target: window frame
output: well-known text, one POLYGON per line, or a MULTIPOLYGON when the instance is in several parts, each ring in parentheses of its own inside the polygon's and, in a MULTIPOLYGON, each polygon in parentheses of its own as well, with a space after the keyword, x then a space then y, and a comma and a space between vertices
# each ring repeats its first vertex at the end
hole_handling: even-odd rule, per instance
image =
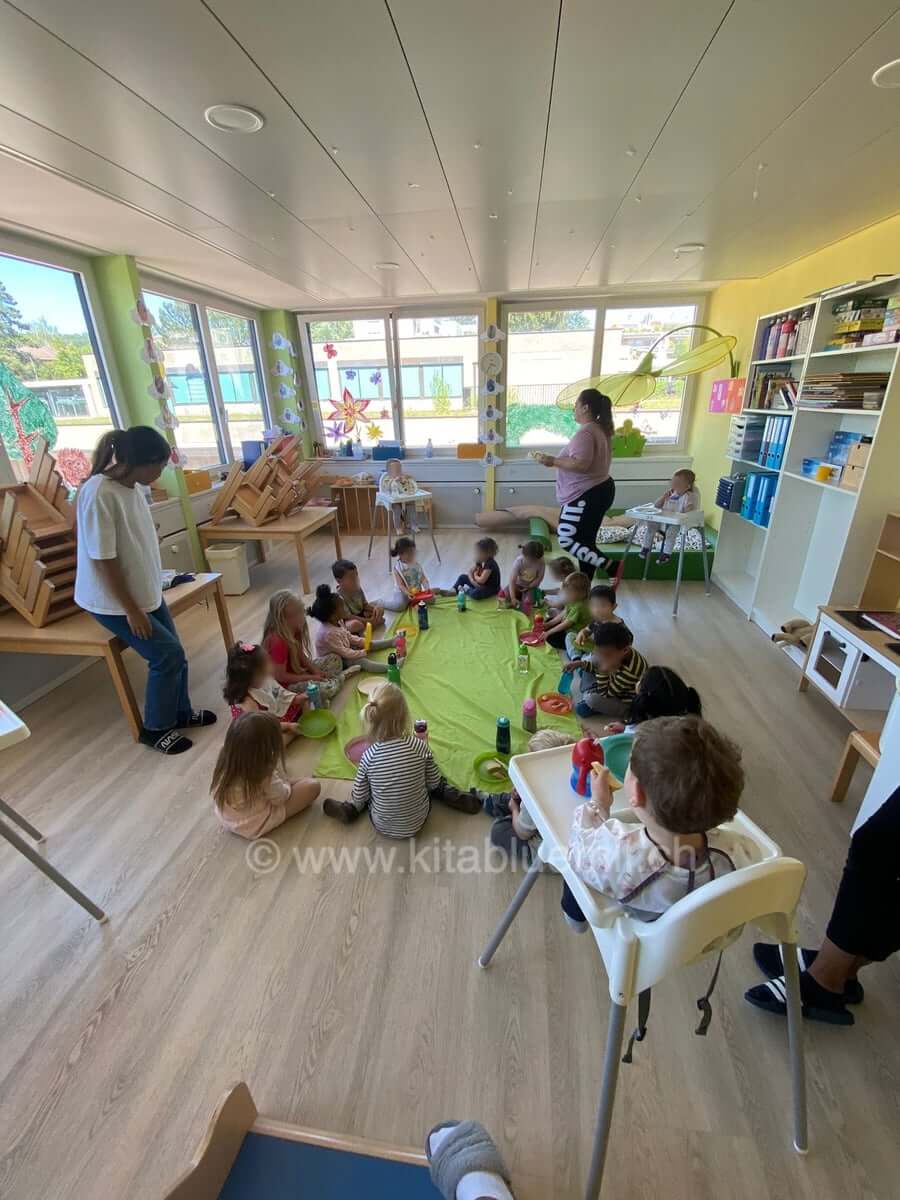
POLYGON ((122 410, 118 398, 124 394, 113 356, 108 348, 111 344, 96 286, 90 257, 77 254, 64 247, 25 237, 0 228, 0 256, 15 258, 35 265, 64 270, 73 275, 83 310, 86 314, 87 331, 98 367, 98 375, 106 399, 113 428, 123 428, 122 410))
MULTIPOLYGON (((497 346, 504 363, 499 380, 506 385, 509 344, 508 320, 510 312, 559 311, 594 309, 596 313, 592 354, 591 376, 600 376, 607 311, 611 309, 695 306, 694 325, 705 323, 708 292, 643 293, 633 293, 556 297, 539 296, 525 299, 501 300, 498 323, 506 336, 497 346)), ((677 440, 672 442, 647 443, 642 456, 684 454, 695 400, 697 376, 691 375, 685 381, 684 399, 681 406, 677 440)), ((498 430, 504 440, 503 458, 525 458, 534 447, 510 447, 506 445, 506 394, 505 386, 498 406, 502 412, 498 430)), ((690 340, 692 348, 697 342, 697 329, 690 340)))
POLYGON ((211 308, 225 315, 239 317, 250 322, 256 372, 259 388, 264 427, 272 427, 271 407, 267 376, 259 331, 260 317, 259 311, 236 300, 204 291, 164 276, 141 272, 139 278, 141 289, 190 306, 193 313, 210 400, 210 413, 215 430, 220 453, 225 452, 226 460, 206 467, 213 472, 229 469, 234 463, 242 461, 232 442, 226 408, 221 389, 215 357, 215 350, 207 310, 211 308))
MULTIPOLYGON (((397 440, 411 457, 417 457, 417 451, 423 454, 427 446, 407 444, 405 436, 400 348, 399 320, 472 315, 476 317, 477 327, 475 335, 479 342, 479 360, 485 348, 481 340, 485 324, 484 303, 480 300, 464 300, 457 304, 414 304, 368 309, 297 311, 293 314, 297 323, 298 342, 301 347, 305 390, 311 401, 310 406, 317 440, 325 444, 309 327, 310 322, 333 320, 383 320, 385 334, 386 366, 391 382, 391 412, 397 440)), ((434 457, 456 458, 455 446, 434 447, 434 457)), ((475 366, 475 390, 480 412, 480 367, 477 359, 475 366)), ((459 365, 455 363, 433 365, 459 365)))

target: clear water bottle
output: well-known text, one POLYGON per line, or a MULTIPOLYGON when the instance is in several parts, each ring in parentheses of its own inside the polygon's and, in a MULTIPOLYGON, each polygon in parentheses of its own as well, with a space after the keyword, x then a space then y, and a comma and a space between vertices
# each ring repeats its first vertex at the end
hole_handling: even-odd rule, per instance
POLYGON ((529 674, 530 662, 528 648, 524 644, 520 644, 517 656, 517 669, 520 674, 529 674))
POLYGON ((429 437, 426 442, 425 455, 426 458, 433 458, 434 454, 434 449, 431 437, 429 437))
POLYGON ((306 688, 307 695, 311 709, 319 709, 323 707, 323 702, 318 683, 314 682, 310 682, 306 688))

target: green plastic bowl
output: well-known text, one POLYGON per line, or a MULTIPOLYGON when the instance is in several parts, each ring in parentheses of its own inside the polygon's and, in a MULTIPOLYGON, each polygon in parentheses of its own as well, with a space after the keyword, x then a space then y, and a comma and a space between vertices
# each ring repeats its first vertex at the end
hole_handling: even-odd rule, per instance
POLYGON ((485 764, 491 760, 497 760, 508 766, 511 756, 490 751, 477 755, 474 760, 473 767, 479 784, 485 791, 506 791, 512 786, 508 773, 499 778, 493 776, 484 770, 485 764))
POLYGON ((627 733, 621 733, 599 739, 604 755, 604 763, 609 770, 620 782, 624 782, 625 776, 628 768, 633 741, 633 734, 627 733))
POLYGON ((320 739, 328 736, 336 729, 337 721, 333 713, 326 709, 310 709, 302 714, 297 723, 297 728, 302 735, 309 738, 320 739))

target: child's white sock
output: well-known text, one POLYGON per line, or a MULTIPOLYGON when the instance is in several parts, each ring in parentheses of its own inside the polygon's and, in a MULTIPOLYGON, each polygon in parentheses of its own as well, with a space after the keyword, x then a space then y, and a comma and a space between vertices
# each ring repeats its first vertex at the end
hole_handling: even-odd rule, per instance
MULTIPOLYGON (((456 1200, 515 1200, 501 1177, 493 1173, 471 1172, 463 1177, 456 1189, 456 1200)), ((453 1127, 446 1127, 431 1134, 429 1141, 431 1153, 434 1154, 446 1138, 453 1131, 453 1127)))

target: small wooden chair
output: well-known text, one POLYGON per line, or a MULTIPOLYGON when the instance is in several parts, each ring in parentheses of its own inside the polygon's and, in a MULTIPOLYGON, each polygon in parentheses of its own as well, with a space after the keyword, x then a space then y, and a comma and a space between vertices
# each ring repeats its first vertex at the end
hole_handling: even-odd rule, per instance
POLYGON ((847 737, 841 761, 836 774, 830 797, 832 803, 842 803, 845 798, 859 759, 862 758, 873 768, 877 766, 880 760, 880 732, 853 730, 847 737))

